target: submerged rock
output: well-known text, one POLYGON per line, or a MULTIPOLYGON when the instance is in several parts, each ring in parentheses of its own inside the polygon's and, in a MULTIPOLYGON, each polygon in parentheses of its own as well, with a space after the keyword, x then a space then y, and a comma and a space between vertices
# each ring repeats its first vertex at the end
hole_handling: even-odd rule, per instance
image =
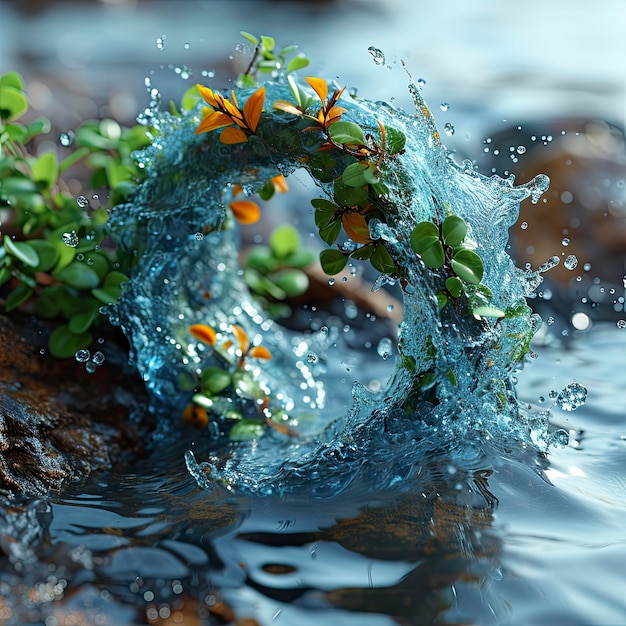
POLYGON ((0 348, 0 489, 11 494, 44 495, 51 490, 59 491, 68 483, 86 478, 91 472, 110 467, 126 453, 140 453, 146 428, 129 418, 133 410, 142 405, 145 394, 141 381, 130 373, 124 357, 115 358, 124 351, 107 341, 107 363, 92 374, 87 373, 83 364, 54 359, 40 352, 44 343, 45 331, 32 320, 12 320, 0 315, 0 332, 3 338, 0 348))

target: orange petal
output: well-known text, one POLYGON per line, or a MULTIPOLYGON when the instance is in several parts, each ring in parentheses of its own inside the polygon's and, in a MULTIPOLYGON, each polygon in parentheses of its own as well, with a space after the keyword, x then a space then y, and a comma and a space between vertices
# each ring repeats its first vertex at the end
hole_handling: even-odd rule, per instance
POLYGON ((235 184, 233 187, 232 193, 233 197, 237 196, 238 194, 242 193, 243 189, 242 185, 238 184, 235 184))
POLYGON ((233 324, 231 326, 233 333, 237 338, 242 354, 247 354, 250 344, 248 336, 244 329, 240 326, 233 324))
POLYGON ((249 201, 234 201, 229 204, 230 207, 236 220, 243 224, 253 224, 260 220, 260 207, 255 202, 249 201))
POLYGON ((275 191, 282 193, 286 193, 289 189, 287 182, 284 175, 280 174, 271 179, 274 185, 275 191))
POLYGON ((270 351, 265 347, 261 345, 253 347, 248 354, 251 358, 252 357, 268 360, 272 358, 270 351))
POLYGON ((235 344, 234 343, 234 342, 230 340, 227 340, 221 345, 221 349, 225 351, 226 351, 235 344))
POLYGON ((302 111, 293 104, 287 101, 282 100, 278 100, 274 102, 273 108, 292 114, 297 115, 302 115, 302 111))
POLYGON ((210 89, 199 84, 196 85, 196 86, 200 94, 205 101, 211 106, 215 107, 217 103, 214 92, 210 89))
POLYGON ((209 421, 207 410, 194 403, 190 403, 185 409, 182 415, 183 421, 199 428, 203 428, 207 426, 209 421))
POLYGON ((216 334, 215 330, 211 327, 205 324, 193 324, 189 329, 191 335, 195 338, 209 345, 214 345, 216 340, 216 334))
POLYGON ((341 115, 347 111, 344 107, 334 106, 326 113, 326 125, 328 126, 340 120, 341 115))
POLYGON ((315 77, 306 77, 305 80, 311 87, 315 92, 323 103, 325 103, 328 95, 328 86, 325 80, 315 77))
POLYGON ((229 116, 221 112, 216 111, 211 113, 203 119, 197 128, 194 134, 199 134, 231 125, 233 121, 229 116))
POLYGON ((346 233, 351 240, 357 243, 366 244, 373 241, 371 237, 367 223, 362 215, 357 212, 349 212, 342 215, 342 224, 346 233))
POLYGON ((231 127, 226 127, 220 135, 220 141, 225 144, 234 144, 246 142, 248 138, 248 136, 244 131, 239 128, 231 127))
POLYGON ((264 85, 250 96, 244 106, 243 111, 243 116, 250 130, 255 132, 259 122, 264 104, 266 93, 264 85))

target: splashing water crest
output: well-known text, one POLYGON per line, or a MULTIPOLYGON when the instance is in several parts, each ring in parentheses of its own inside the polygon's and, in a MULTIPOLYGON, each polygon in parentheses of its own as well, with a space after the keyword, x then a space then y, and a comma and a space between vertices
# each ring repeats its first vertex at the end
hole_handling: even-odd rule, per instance
MULTIPOLYGON (((218 483, 256 493, 283 493, 305 487, 318 495, 337 494, 350 482, 357 471, 375 473, 378 486, 411 472, 416 442, 433 437, 462 456, 473 456, 471 441, 521 439, 544 449, 550 441, 546 434, 549 412, 534 413, 517 402, 513 377, 541 320, 525 303, 541 280, 539 274, 555 263, 556 256, 534 273, 518 269, 505 251, 509 227, 516 221, 520 202, 529 196, 535 203, 550 181, 543 175, 515 188, 511 179, 481 176, 469 166, 458 166, 443 146, 431 115, 415 85, 408 86, 416 108, 408 112, 353 98, 340 101, 348 117, 365 129, 377 130, 379 121, 406 134, 406 151, 393 162, 393 175, 387 182, 396 212, 375 228, 399 264, 407 269, 408 284, 403 291, 404 317, 398 332, 398 358, 387 383, 374 393, 358 381, 354 383, 350 410, 333 398, 334 370, 313 374, 312 367, 325 349, 321 333, 291 333, 267 318, 248 294, 238 262, 238 230, 224 208, 234 183, 242 184, 247 195, 279 172, 286 176, 306 165, 321 143, 314 135, 290 129, 283 115, 267 107, 254 139, 236 146, 220 144, 217 133, 196 136, 200 108, 177 118, 155 108, 145 113, 159 133, 154 143, 136 157, 149 176, 130 203, 115 208, 110 220, 110 234, 121 247, 137 255, 138 262, 119 302, 109 310, 112 322, 120 325, 131 343, 131 357, 154 398, 152 410, 164 416, 179 413, 188 402, 200 370, 212 364, 213 357, 192 339, 188 330, 191 324, 208 324, 223 331, 232 323, 241 326, 250 337, 259 336, 274 358, 255 373, 290 425, 297 425, 301 436, 292 440, 272 431, 250 444, 226 444, 219 438, 203 449, 186 455, 187 468, 202 488, 218 483), (493 294, 490 305, 518 313, 499 320, 459 315, 452 306, 439 312, 432 278, 408 243, 416 222, 444 218, 448 210, 465 220, 485 266, 483 282, 493 294), (218 449, 225 456, 209 456, 218 449)), ((267 101, 290 100, 289 90, 281 83, 266 83, 267 101)), ((578 405, 582 394, 574 389, 559 401, 562 407, 578 405)), ((332 196, 332 184, 316 182, 323 194, 332 196)), ((160 437, 170 427, 163 417, 160 437)), ((391 347, 384 345, 384 358, 392 355, 391 347)), ((389 278, 383 275, 374 285, 383 285, 389 278)), ((378 51, 368 50, 378 64, 378 51)))

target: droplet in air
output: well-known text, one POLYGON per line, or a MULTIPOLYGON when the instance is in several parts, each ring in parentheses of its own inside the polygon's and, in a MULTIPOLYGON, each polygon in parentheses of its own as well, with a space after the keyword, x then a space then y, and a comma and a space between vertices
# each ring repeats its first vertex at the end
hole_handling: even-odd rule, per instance
POLYGON ((516 151, 518 154, 524 154, 526 151, 526 147, 522 145, 518 145, 520 146, 517 146, 516 151))
POLYGON ((440 104, 440 109, 445 112, 449 110, 450 106, 449 103, 445 102, 444 102, 440 104))
POLYGON ((90 351, 86 349, 79 349, 75 354, 75 358, 77 362, 86 362, 89 360, 90 356, 90 351))
POLYGON ((587 389, 578 383, 574 382, 566 386, 558 395, 556 401, 556 405, 564 411, 572 411, 580 407, 585 403, 587 395, 587 389))
POLYGON ((310 363, 317 363, 319 359, 318 355, 313 352, 309 352, 307 356, 307 361, 310 363))
POLYGON ((380 356, 385 359, 392 355, 393 345, 391 339, 387 338, 382 338, 378 343, 377 347, 377 351, 380 356))
POLYGON ((423 89, 426 84, 426 80, 422 78, 418 78, 417 83, 418 87, 421 89, 423 89))
POLYGON ((616 322, 618 328, 622 329, 626 328, 626 320, 622 319, 621 319, 616 322))
POLYGON ((165 35, 160 35, 162 36, 158 37, 157 36, 156 45, 159 50, 163 50, 165 46, 165 35))
POLYGON ((562 239, 562 245, 566 247, 567 246, 570 244, 570 239, 566 237, 562 239))
POLYGON ((373 60, 376 65, 383 65, 385 62, 385 56, 381 50, 375 47, 371 46, 368 49, 369 54, 371 55, 373 60))
POLYGON ((449 123, 449 122, 444 125, 444 132, 449 136, 453 136, 455 132, 455 129, 453 125, 453 124, 449 123))
POLYGON ((204 237, 203 233, 198 231, 198 232, 195 233, 195 238, 198 242, 199 241, 203 240, 204 237))
POLYGON ((563 429, 559 429, 552 434, 550 441, 551 445, 556 446, 560 446, 564 447, 568 445, 569 441, 569 433, 563 429))
POLYGON ((62 237, 63 243, 69 247, 76 247, 79 243, 79 239, 75 231, 70 231, 72 232, 67 232, 63 233, 62 237))
POLYGON ((526 229, 528 228, 528 223, 525 221, 520 224, 521 229, 525 230, 526 229))
POLYGON ((82 195, 77 197, 77 204, 82 208, 86 208, 89 204, 89 200, 84 196, 82 195))
POLYGON ((73 143, 75 135, 72 131, 68 131, 60 134, 59 138, 59 142, 61 145, 66 147, 71 145, 73 143))
POLYGON ((555 255, 551 257, 538 268, 537 271, 539 273, 543 273, 551 269, 560 263, 559 257, 555 255))
POLYGON ((105 360, 105 355, 100 351, 96 351, 98 352, 95 352, 92 358, 92 362, 97 366, 99 366, 103 364, 105 360))
POLYGON ((564 267, 569 270, 572 270, 576 268, 578 264, 578 260, 576 256, 574 255, 568 255, 564 262, 564 267))

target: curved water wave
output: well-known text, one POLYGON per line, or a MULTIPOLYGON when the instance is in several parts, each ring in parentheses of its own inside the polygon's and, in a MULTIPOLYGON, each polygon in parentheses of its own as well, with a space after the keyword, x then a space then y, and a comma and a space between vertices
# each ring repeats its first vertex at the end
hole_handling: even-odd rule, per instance
MULTIPOLYGON (((117 207, 110 219, 111 234, 120 247, 138 257, 131 279, 110 316, 128 335, 133 360, 154 398, 153 408, 164 416, 178 416, 188 401, 200 371, 216 358, 189 334, 190 324, 208 324, 219 329, 236 323, 270 350, 274 358, 253 370, 254 377, 283 412, 288 424, 302 426, 303 436, 293 439, 272 431, 251 443, 231 445, 217 439, 202 453, 186 455, 187 466, 201 486, 207 487, 215 480, 255 491, 287 491, 324 474, 320 489, 341 490, 357 468, 369 466, 381 482, 393 482, 409 471, 419 440, 446 442, 462 434, 476 444, 503 431, 539 446, 545 445, 547 416, 528 413, 517 401, 513 377, 541 320, 532 313, 525 300, 542 280, 539 274, 518 269, 506 252, 509 227, 516 221, 521 200, 531 196, 534 202, 547 187, 547 178, 541 175, 526 185, 513 187, 513 181, 479 175, 468 162, 458 166, 441 143, 431 116, 415 86, 409 86, 417 108, 409 113, 384 105, 346 97, 339 102, 347 110, 344 116, 372 134, 383 124, 406 135, 405 150, 384 160, 386 193, 377 200, 386 220, 369 222, 372 237, 382 242, 397 266, 406 270, 403 282, 403 319, 398 332, 399 359, 385 386, 375 394, 356 381, 351 408, 340 417, 333 403, 333 375, 314 376, 305 356, 315 337, 286 331, 267 318, 248 293, 238 261, 238 231, 226 207, 234 183, 250 195, 278 172, 287 176, 298 167, 311 171, 313 159, 324 139, 320 133, 301 133, 292 116, 266 106, 255 137, 239 145, 223 145, 216 134, 195 135, 200 110, 178 116, 156 111, 153 120, 159 136, 137 159, 149 174, 131 203, 117 207), (483 292, 489 294, 487 305, 503 312, 503 316, 475 316, 461 303, 440 308, 436 297, 442 277, 426 267, 409 243, 415 225, 426 220, 439 224, 451 213, 463 219, 484 265, 483 292)), ((284 84, 266 83, 267 103, 291 98, 284 84)), ((332 198, 332 183, 316 182, 323 196, 332 198)))

